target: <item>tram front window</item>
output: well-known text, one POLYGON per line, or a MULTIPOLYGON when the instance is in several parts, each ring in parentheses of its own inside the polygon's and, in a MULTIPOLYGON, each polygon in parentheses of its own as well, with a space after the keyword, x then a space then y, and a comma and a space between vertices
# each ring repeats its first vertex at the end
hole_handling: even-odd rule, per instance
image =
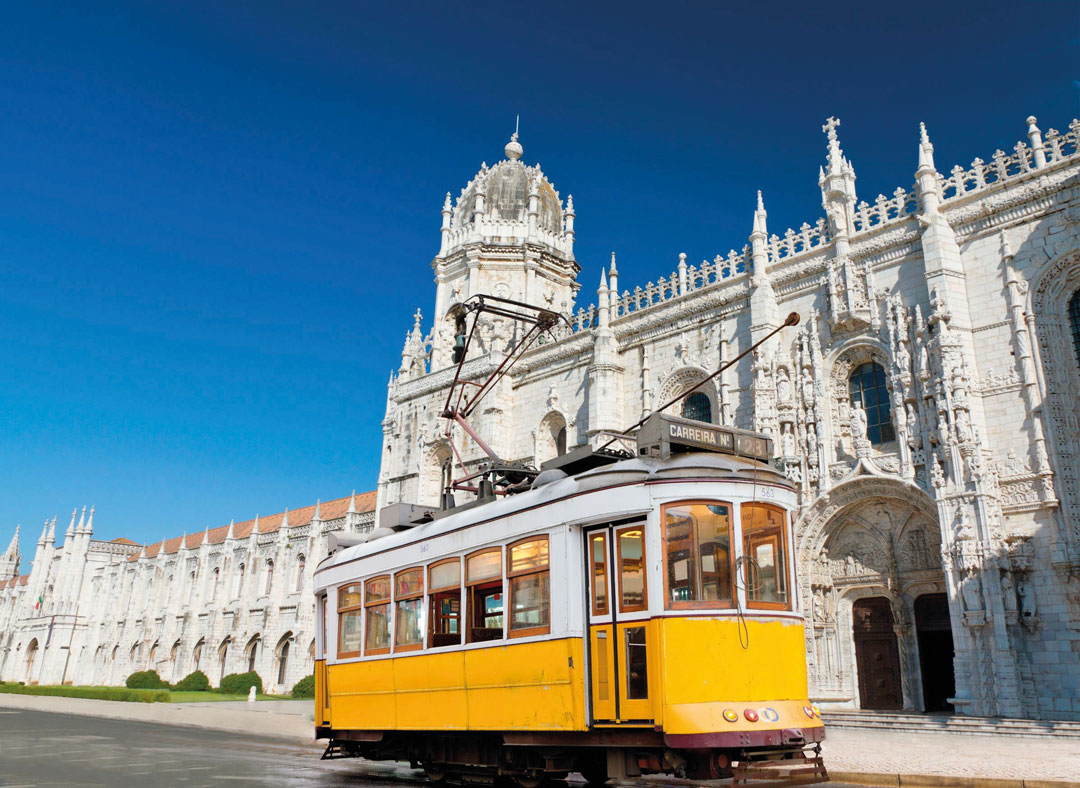
POLYGON ((670 608, 705 607, 729 607, 732 601, 731 562, 731 506, 728 502, 680 502, 663 506, 663 515, 668 593, 666 605, 670 608))
POLYGON ((783 510, 766 504, 748 503, 741 506, 743 542, 743 555, 747 557, 746 566, 747 599, 749 607, 788 608, 785 516, 783 510))

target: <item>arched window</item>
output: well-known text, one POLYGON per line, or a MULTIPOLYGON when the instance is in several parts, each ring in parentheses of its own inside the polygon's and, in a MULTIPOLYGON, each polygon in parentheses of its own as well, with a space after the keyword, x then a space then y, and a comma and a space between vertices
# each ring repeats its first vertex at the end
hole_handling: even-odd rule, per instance
POLYGON ((1077 290, 1069 300, 1067 310, 1067 315, 1072 337, 1074 352, 1078 365, 1080 365, 1080 290, 1077 290))
POLYGON ((304 555, 300 554, 297 560, 297 571, 294 591, 298 592, 302 591, 303 587, 306 564, 306 559, 304 555))
POLYGON ((712 423, 711 401, 706 393, 699 391, 695 391, 684 399, 682 409, 682 417, 708 423, 712 423))
POLYGON ((860 402, 865 412, 867 423, 867 437, 873 445, 895 440, 894 428, 891 421, 889 392, 886 386, 885 372, 881 365, 874 362, 866 362, 855 369, 849 379, 849 387, 851 403, 860 402))
POLYGON ((219 647, 219 682, 224 677, 226 669, 228 652, 230 640, 226 638, 219 647))
POLYGON ((562 426, 556 433, 555 437, 556 451, 560 456, 566 453, 567 445, 567 434, 566 427, 562 426))
POLYGON ((278 655, 278 669, 277 684, 285 684, 287 672, 287 665, 290 646, 288 640, 284 640, 279 648, 278 655))
POLYGON ((269 595, 272 589, 274 568, 274 561, 271 559, 267 559, 266 563, 264 595, 269 595))
POLYGON ((204 646, 204 640, 201 639, 196 645, 193 652, 192 659, 193 670, 200 670, 201 659, 204 646))
POLYGON ((256 663, 258 648, 260 641, 259 636, 255 635, 249 643, 247 649, 247 654, 248 672, 254 672, 256 663))

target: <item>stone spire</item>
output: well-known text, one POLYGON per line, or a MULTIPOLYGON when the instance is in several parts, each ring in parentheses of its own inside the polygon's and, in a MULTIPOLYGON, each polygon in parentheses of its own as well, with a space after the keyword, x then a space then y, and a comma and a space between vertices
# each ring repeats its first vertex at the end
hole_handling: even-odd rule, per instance
POLYGON ((49 524, 49 520, 46 518, 45 522, 44 520, 43 530, 37 544, 40 548, 45 544, 48 536, 49 524))
POLYGON ((81 515, 78 521, 78 526, 75 522, 75 511, 73 511, 72 519, 65 533, 65 542, 74 536, 78 531, 80 534, 83 528, 86 514, 86 506, 84 505, 81 515))
POLYGON ((616 255, 613 250, 611 253, 611 262, 608 276, 610 285, 610 294, 614 296, 617 300, 619 294, 618 287, 618 271, 616 265, 616 255))
POLYGON ((822 127, 827 137, 828 148, 826 166, 819 170, 819 184, 822 194, 822 204, 829 222, 831 235, 836 242, 838 255, 847 254, 847 239, 854 233, 854 213, 856 201, 855 182, 855 175, 853 167, 843 154, 836 130, 840 125, 840 121, 834 117, 830 117, 822 127))
POLYGON ((768 255, 767 242, 767 214, 760 189, 757 193, 757 203, 753 219, 753 228, 750 235, 752 262, 751 293, 751 342, 756 342, 779 325, 779 309, 775 295, 767 274, 768 255))
POLYGON ((256 534, 259 533, 260 524, 259 521, 259 514, 257 513, 254 519, 253 529, 252 530, 252 534, 256 534))
POLYGON ((225 539, 228 541, 235 539, 235 535, 234 520, 230 518, 230 521, 225 539))
POLYGON ((93 529, 93 523, 95 507, 91 505, 88 519, 86 523, 85 530, 86 535, 88 536, 92 535, 93 529))
POLYGON ((354 489, 351 496, 350 503, 347 513, 352 514, 357 514, 356 503, 356 494, 354 489))
POLYGON ((11 577, 18 575, 20 561, 19 552, 19 544, 20 526, 17 524, 13 536, 5 552, 0 557, 0 582, 4 581, 11 577))
POLYGON ((55 544, 55 530, 57 518, 54 516, 49 526, 48 534, 46 538, 46 545, 51 546, 55 544))
POLYGON ((609 307, 609 290, 605 270, 602 268, 600 282, 597 292, 598 302, 597 312, 598 316, 598 325, 601 330, 607 329, 610 320, 609 307))
MULTIPOLYGON (((282 521, 279 527, 279 530, 283 530, 289 527, 288 510, 286 506, 283 516, 282 521)), ((419 309, 418 312, 419 315, 419 309)))

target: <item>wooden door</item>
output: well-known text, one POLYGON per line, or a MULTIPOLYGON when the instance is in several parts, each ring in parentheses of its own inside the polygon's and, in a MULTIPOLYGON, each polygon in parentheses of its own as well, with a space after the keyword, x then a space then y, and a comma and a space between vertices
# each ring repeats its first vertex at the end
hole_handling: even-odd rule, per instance
POLYGON ((856 662, 858 676, 861 708, 877 710, 897 710, 903 707, 898 647, 889 600, 883 597, 874 597, 857 600, 853 607, 853 622, 856 662))

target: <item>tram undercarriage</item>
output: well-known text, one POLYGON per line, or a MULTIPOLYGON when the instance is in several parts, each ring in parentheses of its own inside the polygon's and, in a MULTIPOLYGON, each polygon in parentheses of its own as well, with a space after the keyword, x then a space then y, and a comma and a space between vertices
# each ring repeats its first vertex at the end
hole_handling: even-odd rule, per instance
POLYGON ((671 748, 662 733, 646 730, 615 730, 573 734, 531 733, 527 732, 460 734, 434 732, 325 731, 330 740, 322 759, 357 757, 375 761, 402 761, 423 769, 431 783, 494 784, 510 780, 521 788, 538 788, 548 781, 565 779, 570 772, 579 772, 591 786, 655 773, 696 780, 718 780, 731 778, 733 786, 763 783, 772 786, 790 786, 826 782, 829 778, 821 758, 819 742, 807 742, 800 731, 776 731, 783 744, 762 749, 754 744, 742 747, 671 748))

